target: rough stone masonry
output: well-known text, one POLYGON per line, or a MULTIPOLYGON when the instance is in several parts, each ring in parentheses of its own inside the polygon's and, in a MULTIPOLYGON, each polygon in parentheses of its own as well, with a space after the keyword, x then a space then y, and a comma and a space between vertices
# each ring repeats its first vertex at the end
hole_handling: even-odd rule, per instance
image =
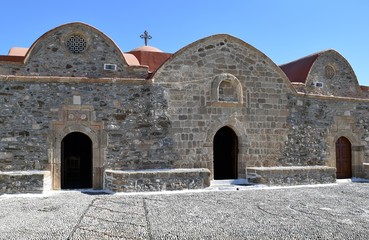
POLYGON ((241 40, 225 34, 211 36, 197 41, 171 55, 153 47, 145 46, 123 53, 109 37, 99 30, 82 23, 70 23, 48 31, 23 53, 15 53, 17 49, 11 49, 8 55, 0 57, 0 193, 39 192, 46 190, 89 188, 117 191, 153 191, 206 188, 212 180, 229 179, 274 185, 308 184, 334 182, 338 178, 368 178, 369 134, 369 87, 359 86, 354 72, 347 60, 334 50, 323 51, 281 66, 277 65, 263 53, 241 40))

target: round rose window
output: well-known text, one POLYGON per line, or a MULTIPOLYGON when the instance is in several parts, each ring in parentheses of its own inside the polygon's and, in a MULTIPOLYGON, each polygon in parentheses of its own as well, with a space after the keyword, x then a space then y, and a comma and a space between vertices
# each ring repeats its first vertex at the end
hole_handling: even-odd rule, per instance
POLYGON ((79 54, 86 50, 86 40, 82 37, 78 35, 73 35, 67 40, 66 45, 71 52, 75 54, 79 54))

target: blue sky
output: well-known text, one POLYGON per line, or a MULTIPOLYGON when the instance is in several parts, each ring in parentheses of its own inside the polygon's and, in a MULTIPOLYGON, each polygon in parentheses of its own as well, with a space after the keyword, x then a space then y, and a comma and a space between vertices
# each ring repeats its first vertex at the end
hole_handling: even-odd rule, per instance
POLYGON ((81 1, 73 0, 54 1, 37 0, 30 1, 11 0, 2 0, 0 4, 0 55, 6 55, 12 46, 29 47, 44 33, 62 24, 78 21, 94 26, 112 38, 124 53, 144 44, 139 37, 146 29, 153 37, 148 44, 157 47, 166 52, 173 53, 190 43, 207 36, 220 33, 225 33, 235 36, 252 45, 264 53, 276 63, 281 64, 327 49, 334 49, 341 53, 351 64, 361 85, 369 85, 369 0, 361 0, 236 0, 219 1, 215 0, 137 0, 81 1))

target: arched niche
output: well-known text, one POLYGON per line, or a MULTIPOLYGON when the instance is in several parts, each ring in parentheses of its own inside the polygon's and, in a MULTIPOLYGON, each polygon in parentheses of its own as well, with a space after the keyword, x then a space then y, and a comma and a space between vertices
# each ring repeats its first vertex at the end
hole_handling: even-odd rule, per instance
POLYGON ((224 73, 219 75, 215 77, 212 83, 212 100, 215 102, 227 102, 243 104, 243 91, 242 86, 239 80, 233 75, 228 73, 224 73))

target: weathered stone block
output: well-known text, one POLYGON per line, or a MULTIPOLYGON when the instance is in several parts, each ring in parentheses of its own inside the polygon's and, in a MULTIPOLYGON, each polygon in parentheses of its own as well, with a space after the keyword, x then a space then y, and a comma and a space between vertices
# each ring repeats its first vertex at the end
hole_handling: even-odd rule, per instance
POLYGON ((49 172, 41 171, 20 171, 18 172, 0 172, 0 195, 6 193, 12 194, 19 193, 42 193, 44 189, 44 179, 46 175, 49 175, 49 172))
POLYGON ((271 185, 292 185, 315 184, 332 183, 336 181, 336 168, 324 166, 293 166, 289 167, 250 167, 247 169, 249 182, 271 185))
POLYGON ((105 188, 114 192, 151 191, 177 190, 190 189, 201 189, 210 185, 210 171, 207 169, 157 169, 135 171, 127 171, 105 170, 105 188), (122 179, 126 179, 129 178, 129 182, 122 181, 122 179))

